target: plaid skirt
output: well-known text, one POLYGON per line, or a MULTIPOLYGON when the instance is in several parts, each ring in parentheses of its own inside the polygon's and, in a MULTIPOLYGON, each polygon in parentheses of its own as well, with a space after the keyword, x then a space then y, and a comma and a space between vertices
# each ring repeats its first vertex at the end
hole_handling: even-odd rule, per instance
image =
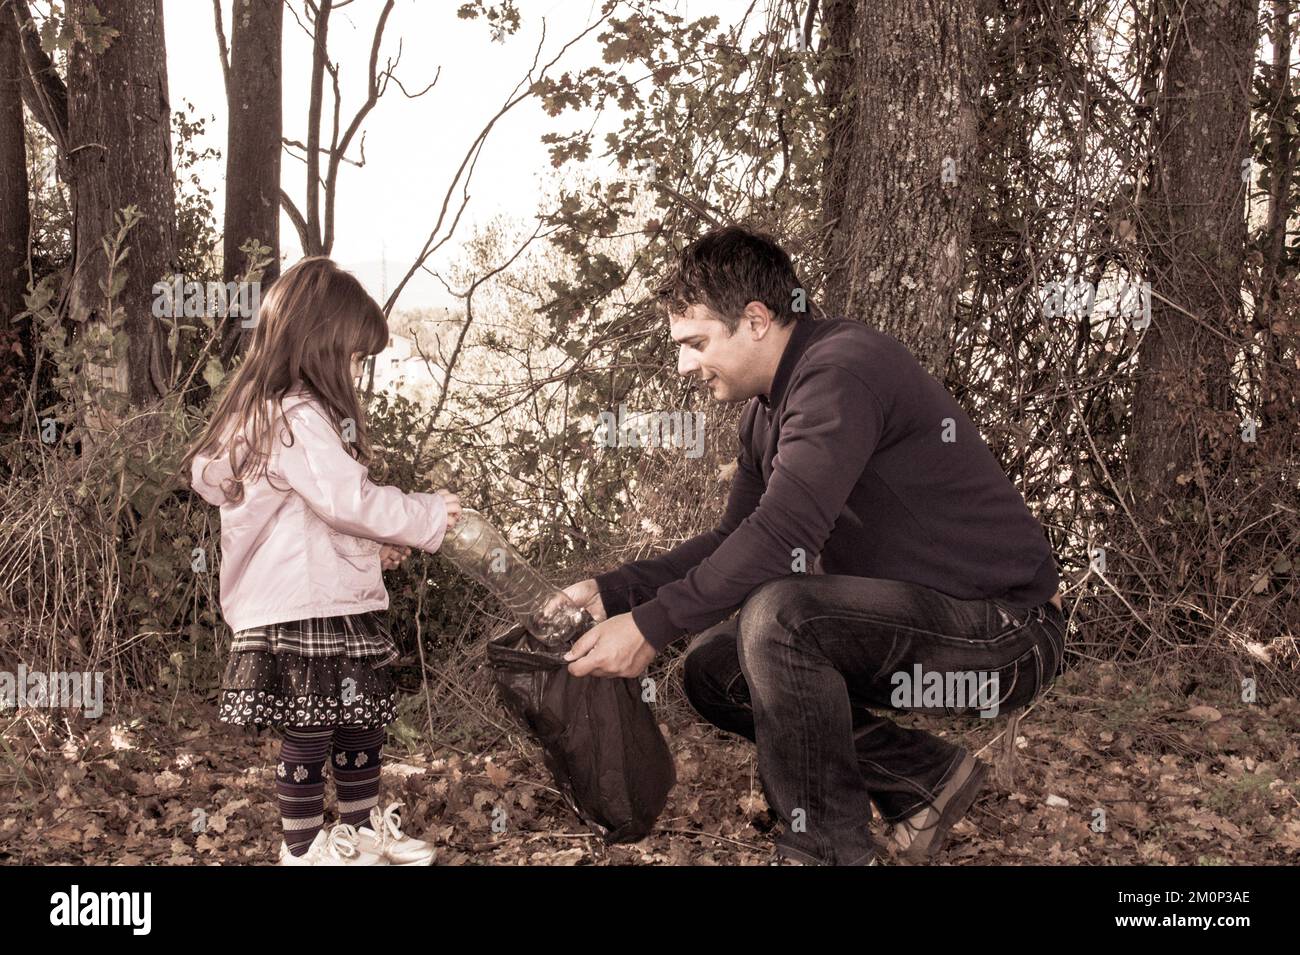
POLYGON ((229 724, 281 727, 382 726, 396 719, 396 689, 388 667, 400 655, 380 615, 374 611, 355 615, 309 619, 272 624, 236 632, 222 683, 218 717, 229 724))

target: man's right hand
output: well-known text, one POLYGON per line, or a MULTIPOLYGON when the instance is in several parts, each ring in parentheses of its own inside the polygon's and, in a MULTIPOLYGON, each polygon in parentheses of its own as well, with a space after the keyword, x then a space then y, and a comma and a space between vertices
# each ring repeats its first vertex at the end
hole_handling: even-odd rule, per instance
POLYGON ((598 622, 606 619, 607 615, 595 579, 590 578, 573 584, 561 591, 570 601, 579 607, 587 610, 593 619, 598 622))

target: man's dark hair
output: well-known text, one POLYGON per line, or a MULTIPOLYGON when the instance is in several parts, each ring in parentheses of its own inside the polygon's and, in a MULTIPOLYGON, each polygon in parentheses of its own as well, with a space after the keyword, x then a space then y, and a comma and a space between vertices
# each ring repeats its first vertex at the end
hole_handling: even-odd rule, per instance
POLYGON ((691 243, 682 251, 677 266, 656 290, 657 304, 668 315, 682 314, 689 305, 703 304, 718 314, 732 335, 748 302, 757 301, 767 306, 780 326, 807 318, 808 304, 807 294, 795 271, 791 258, 771 237, 739 226, 728 226, 711 230, 691 243))

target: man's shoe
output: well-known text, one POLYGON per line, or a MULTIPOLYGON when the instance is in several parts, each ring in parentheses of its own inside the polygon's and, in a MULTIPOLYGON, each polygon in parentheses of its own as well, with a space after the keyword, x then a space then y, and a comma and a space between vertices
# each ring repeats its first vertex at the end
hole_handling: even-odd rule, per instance
MULTIPOLYGON (((816 866, 826 864, 801 850, 791 848, 778 841, 768 864, 773 866, 786 865, 816 866)), ((870 852, 871 857, 869 861, 854 863, 858 865, 873 866, 879 864, 880 857, 878 849, 870 852)))
POLYGON ((987 768, 973 756, 963 751, 962 760, 933 802, 908 818, 896 823, 893 830, 893 840, 903 855, 911 862, 923 862, 937 855, 942 849, 953 827, 966 813, 982 789, 987 777, 987 768))
MULTIPOLYGON (((767 864, 771 866, 796 866, 815 865, 816 863, 802 861, 798 859, 782 854, 778 849, 770 859, 767 864)), ((874 866, 879 864, 878 857, 874 857, 865 865, 874 866)))
POLYGON ((432 864, 436 850, 426 842, 407 836, 400 831, 400 818, 397 812, 400 803, 392 803, 382 813, 376 805, 371 811, 369 828, 362 827, 357 830, 359 848, 363 851, 380 855, 393 865, 416 866, 432 864))
POLYGON ((767 864, 770 866, 801 866, 809 864, 794 858, 782 854, 778 851, 773 853, 767 864))
POLYGON ((279 866, 292 866, 387 865, 389 861, 381 855, 363 851, 358 846, 357 832, 352 826, 340 824, 333 827, 327 834, 324 828, 320 830, 306 853, 300 856, 294 856, 283 842, 280 848, 279 866))

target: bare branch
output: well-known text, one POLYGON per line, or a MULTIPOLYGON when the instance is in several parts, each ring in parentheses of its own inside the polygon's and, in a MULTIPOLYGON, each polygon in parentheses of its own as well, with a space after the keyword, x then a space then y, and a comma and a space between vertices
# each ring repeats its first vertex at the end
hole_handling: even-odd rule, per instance
MULTIPOLYGON (((328 26, 332 0, 323 0, 315 17, 314 43, 308 119, 308 135, 306 155, 307 167, 306 224, 310 244, 303 249, 306 254, 317 254, 322 250, 320 214, 320 191, 318 185, 320 178, 320 125, 323 90, 323 80, 327 56, 328 26)), ((308 1, 308 10, 315 10, 315 4, 308 1)))
POLYGON ((441 64, 436 71, 434 79, 423 89, 415 93, 408 92, 398 77, 390 73, 388 77, 401 91, 407 98, 414 99, 421 97, 431 90, 437 84, 441 71, 441 64))
POLYGON ((388 298, 384 306, 385 314, 389 313, 406 285, 438 247, 450 239, 460 218, 459 211, 447 234, 439 241, 437 237, 444 224, 453 195, 459 186, 462 192, 461 213, 468 201, 468 186, 479 155, 492 129, 502 117, 521 102, 533 95, 535 86, 569 49, 603 24, 612 13, 611 9, 563 45, 556 55, 537 73, 537 68, 545 38, 545 21, 543 21, 543 33, 534 56, 533 63, 528 72, 507 97, 502 107, 489 120, 471 143, 445 193, 437 219, 422 249, 388 298))
POLYGON ((224 27, 221 6, 221 0, 213 0, 214 22, 217 36, 219 57, 222 70, 223 80, 228 105, 230 98, 230 54, 224 27))
POLYGON ((292 222, 298 234, 301 245, 306 255, 309 247, 309 238, 306 220, 286 192, 281 188, 280 195, 280 204, 292 222))
MULTIPOLYGON (((376 25, 372 40, 368 72, 368 94, 366 100, 357 111, 340 140, 338 136, 339 118, 338 112, 339 101, 337 78, 335 86, 335 96, 334 143, 331 149, 325 187, 326 206, 325 223, 325 249, 330 248, 333 241, 335 197, 339 162, 365 118, 376 104, 381 94, 379 76, 377 68, 380 47, 387 20, 394 5, 394 0, 387 0, 376 25)), ((392 64, 387 71, 391 74, 392 64)))
POLYGON ((814 22, 818 7, 818 0, 811 0, 805 15, 803 26, 803 45, 804 49, 812 49, 812 35, 814 22))
POLYGON ((66 85, 49 57, 42 49, 37 28, 26 0, 13 0, 13 13, 20 31, 25 69, 22 78, 22 93, 24 101, 33 115, 54 139, 60 156, 65 159, 68 152, 68 95, 66 85))
POLYGON ((477 289, 488 280, 511 266, 538 236, 542 229, 542 221, 539 217, 534 233, 525 239, 510 257, 483 275, 475 279, 461 297, 465 300, 466 315, 444 370, 442 386, 437 402, 429 415, 427 427, 417 446, 423 449, 431 434, 445 404, 450 388, 452 371, 462 350, 468 331, 474 320, 472 299, 477 289))

